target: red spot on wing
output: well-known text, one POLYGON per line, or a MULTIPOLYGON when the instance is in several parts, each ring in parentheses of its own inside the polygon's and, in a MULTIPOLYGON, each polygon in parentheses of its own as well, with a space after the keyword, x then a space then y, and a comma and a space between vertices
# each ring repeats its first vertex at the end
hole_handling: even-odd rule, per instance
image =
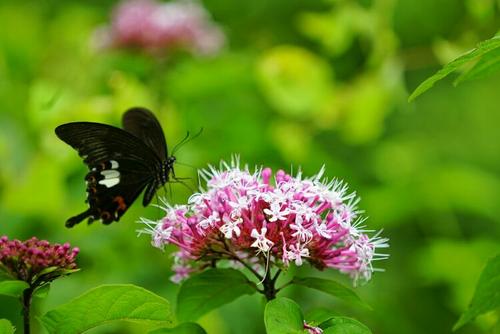
POLYGON ((121 196, 116 196, 113 198, 113 202, 117 203, 118 207, 117 206, 117 211, 124 212, 127 208, 127 204, 125 202, 124 198, 121 196))

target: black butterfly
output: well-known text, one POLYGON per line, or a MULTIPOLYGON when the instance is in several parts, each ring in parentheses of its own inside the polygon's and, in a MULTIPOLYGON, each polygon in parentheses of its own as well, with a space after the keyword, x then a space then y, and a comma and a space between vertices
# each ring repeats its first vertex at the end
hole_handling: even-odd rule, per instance
POLYGON ((152 112, 144 108, 131 108, 125 112, 122 119, 123 129, 101 123, 85 122, 77 122, 60 125, 54 130, 58 137, 78 151, 89 171, 85 178, 87 185, 87 201, 90 207, 85 211, 68 219, 66 223, 66 227, 72 227, 88 217, 89 223, 100 218, 103 224, 109 224, 120 219, 120 218, 141 193, 146 188, 143 199, 144 207, 150 203, 157 189, 172 179, 176 180, 173 165, 177 158, 168 155, 168 150, 165 138, 160 124, 152 112))

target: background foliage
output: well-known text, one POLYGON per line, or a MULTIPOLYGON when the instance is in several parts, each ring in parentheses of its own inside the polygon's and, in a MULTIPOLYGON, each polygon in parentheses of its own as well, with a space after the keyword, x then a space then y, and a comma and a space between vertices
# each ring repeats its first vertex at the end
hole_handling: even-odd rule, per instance
MULTIPOLYGON (((390 260, 380 264, 387 272, 376 275, 371 283, 357 290, 374 310, 356 309, 308 289, 286 290, 305 312, 319 305, 360 320, 375 333, 447 333, 469 303, 483 266, 499 249, 500 142, 498 102, 498 74, 452 87, 449 77, 408 105, 408 93, 444 63, 498 32, 500 3, 493 0, 436 1, 428 0, 233 1, 208 0, 203 3, 226 33, 228 43, 223 52, 211 58, 198 58, 182 53, 161 61, 146 55, 122 51, 98 51, 90 47, 94 29, 108 22, 113 1, 1 1, 0 6, 0 143, 0 233, 24 240, 34 235, 55 242, 67 241, 82 249, 78 262, 83 271, 54 283, 48 298, 35 301, 35 309, 48 310, 101 283, 133 283, 173 300, 177 287, 168 280, 171 257, 151 247, 147 237, 136 238, 137 220, 139 216, 160 217, 159 209, 135 205, 120 222, 107 227, 82 225, 67 231, 63 221, 84 209, 84 167, 76 153, 55 137, 54 127, 68 121, 87 120, 118 124, 123 110, 139 104, 157 111, 170 144, 179 141, 187 130, 205 129, 201 138, 182 148, 177 160, 200 168, 239 153, 244 162, 286 169, 299 166, 310 175, 326 163, 327 175, 344 179, 362 196, 361 208, 367 211, 369 227, 380 229, 391 239, 390 260)), ((245 297, 203 317, 200 323, 211 333, 263 333, 263 303, 257 295, 245 297)), ((459 331, 463 333, 489 333, 498 316, 489 313, 459 331)), ((15 299, 0 296, 0 317, 21 320, 15 299)), ((140 333, 140 328, 125 324, 99 330, 108 333, 140 333)), ((185 201, 190 191, 174 184, 172 202, 185 201)), ((176 174, 195 177, 194 170, 179 165, 176 174)), ((321 276, 339 276, 326 271, 321 276)))

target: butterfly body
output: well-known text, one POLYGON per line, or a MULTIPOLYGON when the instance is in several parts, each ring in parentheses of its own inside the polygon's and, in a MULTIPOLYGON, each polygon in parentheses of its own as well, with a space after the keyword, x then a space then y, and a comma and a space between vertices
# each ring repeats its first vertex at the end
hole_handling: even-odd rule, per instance
POLYGON ((160 168, 161 172, 158 176, 157 178, 157 182, 161 184, 164 184, 169 181, 170 174, 174 172, 173 167, 176 160, 177 159, 173 156, 169 156, 166 161, 163 161, 160 168))
POLYGON ((167 145, 161 126, 152 112, 143 108, 132 108, 125 112, 122 120, 124 129, 117 128, 106 124, 87 122, 77 122, 64 124, 56 128, 55 132, 59 138, 77 150, 89 170, 85 178, 87 185, 87 202, 89 206, 87 210, 69 219, 66 223, 66 227, 72 227, 87 218, 89 222, 100 219, 104 225, 118 221, 140 194, 145 190, 143 200, 144 207, 149 204, 158 188, 175 178, 174 169, 175 157, 168 155, 167 145))

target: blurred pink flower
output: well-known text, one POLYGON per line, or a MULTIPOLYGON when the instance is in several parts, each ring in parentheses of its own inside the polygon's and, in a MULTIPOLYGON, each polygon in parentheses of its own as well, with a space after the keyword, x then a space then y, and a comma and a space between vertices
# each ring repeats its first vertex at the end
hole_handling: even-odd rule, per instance
POLYGON ((209 13, 196 1, 182 1, 160 2, 152 0, 128 0, 120 3, 114 10, 110 26, 98 30, 96 34, 97 44, 102 47, 131 48, 143 49, 156 53, 178 48, 185 49, 200 55, 211 55, 217 53, 225 43, 225 37, 222 31, 211 19, 209 13))
POLYGON ((307 261, 318 269, 333 268, 350 275, 355 283, 359 280, 368 281, 373 271, 372 261, 387 258, 387 254, 378 254, 375 249, 388 247, 387 238, 380 238, 378 233, 370 237, 362 226, 364 219, 358 217, 356 206, 358 199, 354 193, 348 193, 346 184, 337 180, 327 181, 322 178, 324 169, 311 178, 303 178, 301 172, 292 176, 279 169, 271 182, 272 172, 270 168, 259 169, 252 173, 246 168, 240 168, 238 160, 234 158, 231 164, 222 163, 219 170, 213 167, 200 172, 200 176, 207 181, 207 189, 193 195, 187 205, 165 206, 166 216, 158 222, 142 219, 147 226, 143 231, 152 235, 152 244, 160 249, 169 244, 177 245, 182 251, 175 254, 175 281, 188 276, 195 268, 202 269, 215 260, 228 259, 264 272, 273 265, 285 270, 291 263, 300 266, 307 261), (180 270, 183 265, 187 270, 180 270))
POLYGON ((319 327, 315 327, 308 324, 304 321, 304 329, 307 330, 309 334, 322 334, 323 332, 323 330, 319 327))
POLYGON ((22 280, 31 285, 41 285, 51 281, 60 276, 68 274, 76 270, 77 267, 75 259, 79 251, 78 247, 71 249, 70 245, 66 243, 62 245, 58 244, 51 244, 47 241, 38 239, 34 237, 23 242, 18 240, 10 240, 5 236, 0 237, 0 268, 2 268, 15 279, 22 280))

